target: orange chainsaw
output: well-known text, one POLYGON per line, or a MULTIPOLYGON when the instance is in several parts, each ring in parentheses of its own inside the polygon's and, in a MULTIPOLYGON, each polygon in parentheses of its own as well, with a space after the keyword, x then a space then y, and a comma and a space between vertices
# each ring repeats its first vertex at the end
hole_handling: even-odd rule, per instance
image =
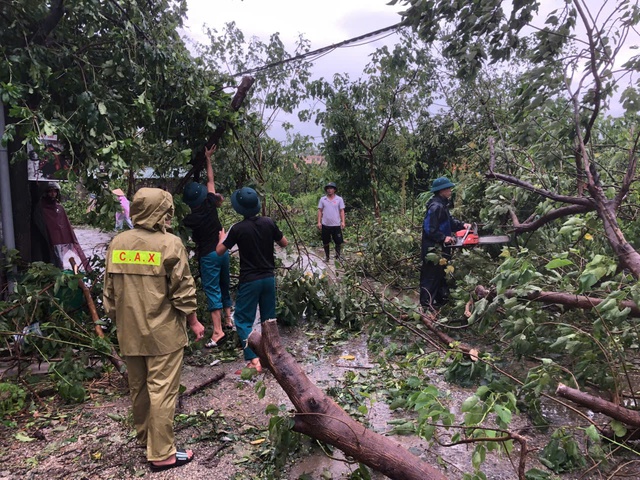
POLYGON ((508 235, 483 236, 479 236, 477 232, 477 224, 474 223, 465 229, 457 231, 455 235, 456 239, 456 243, 449 246, 454 247, 461 247, 481 245, 509 243, 511 239, 508 235))

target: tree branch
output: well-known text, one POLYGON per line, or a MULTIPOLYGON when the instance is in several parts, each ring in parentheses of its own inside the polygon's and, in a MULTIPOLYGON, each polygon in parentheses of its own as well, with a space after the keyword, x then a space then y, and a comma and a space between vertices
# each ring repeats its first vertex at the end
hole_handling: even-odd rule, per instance
MULTIPOLYGON (((514 289, 508 289, 502 294, 507 298, 521 298, 546 304, 557 304, 572 308, 576 308, 586 310, 591 310, 607 299, 604 299, 582 295, 578 295, 562 292, 534 291, 523 294, 518 294, 514 289)), ((640 309, 632 300, 623 300, 618 303, 621 308, 630 308, 629 315, 636 318, 640 318, 640 309)), ((495 298, 496 292, 478 284, 475 289, 475 293, 478 297, 490 299, 495 298)))
MULTIPOLYGON (((554 220, 568 216, 584 213, 596 210, 595 206, 570 205, 570 206, 560 207, 543 215, 531 222, 517 225, 514 222, 514 227, 513 232, 518 234, 537 230, 538 229, 554 220)), ((515 218, 512 214, 512 219, 515 218)))
POLYGON ((635 138, 633 145, 629 151, 628 166, 621 187, 614 200, 615 209, 617 210, 628 193, 634 178, 637 166, 637 157, 636 155, 638 144, 640 137, 640 133, 639 131, 635 138))
POLYGON ((65 14, 64 4, 64 0, 56 0, 51 3, 50 12, 44 20, 39 24, 37 29, 32 38, 32 42, 38 44, 44 44, 47 38, 56 27, 65 14))
POLYGON ((405 449, 396 441, 371 431, 354 420, 329 397, 310 381, 292 356, 281 343, 276 319, 271 319, 262 323, 262 333, 255 330, 249 335, 248 342, 250 347, 258 353, 263 367, 268 367, 295 407, 294 423, 293 430, 304 434, 335 446, 348 455, 391 478, 399 480, 443 480, 447 478, 439 471, 405 449))
POLYGON ((576 205, 587 206, 591 206, 592 202, 587 198, 561 195, 536 187, 527 181, 521 180, 512 176, 498 173, 491 170, 485 174, 485 177, 489 179, 496 179, 539 195, 545 198, 556 201, 576 205))

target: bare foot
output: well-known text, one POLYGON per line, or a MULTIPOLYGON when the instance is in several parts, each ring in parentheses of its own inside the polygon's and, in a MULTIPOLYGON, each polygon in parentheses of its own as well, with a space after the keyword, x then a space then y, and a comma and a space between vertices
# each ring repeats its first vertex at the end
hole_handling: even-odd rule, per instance
POLYGON ((262 367, 259 359, 257 358, 256 358, 252 360, 247 364, 247 368, 255 368, 259 374, 260 373, 262 372, 262 367))

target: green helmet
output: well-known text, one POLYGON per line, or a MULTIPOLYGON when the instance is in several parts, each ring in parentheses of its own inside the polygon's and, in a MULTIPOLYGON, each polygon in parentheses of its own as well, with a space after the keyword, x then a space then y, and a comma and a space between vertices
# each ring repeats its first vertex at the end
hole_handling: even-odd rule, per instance
POLYGON ((324 187, 325 192, 327 189, 328 188, 332 188, 337 191, 337 185, 333 182, 328 182, 324 187))
POLYGON ((430 191, 433 193, 436 193, 442 190, 444 190, 448 188, 452 188, 456 185, 450 181, 447 177, 439 177, 433 181, 432 186, 430 191))

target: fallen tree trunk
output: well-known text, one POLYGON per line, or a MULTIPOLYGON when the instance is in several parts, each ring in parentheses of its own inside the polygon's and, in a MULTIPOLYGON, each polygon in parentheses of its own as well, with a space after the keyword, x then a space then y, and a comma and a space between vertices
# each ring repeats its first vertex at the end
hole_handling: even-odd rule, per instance
MULTIPOLYGON (((252 76, 243 77, 231 102, 231 110, 238 111, 255 80, 252 76)), ((205 163, 204 151, 201 151, 193 161, 193 165, 189 172, 180 180, 173 191, 173 195, 181 193, 189 180, 195 175, 201 171, 205 163)), ((207 149, 217 144, 228 126, 226 122, 222 122, 208 139, 205 145, 207 149)))
POLYGON ((275 318, 262 323, 262 333, 254 330, 250 335, 248 340, 251 348, 258 353, 263 366, 269 368, 278 382, 291 400, 296 410, 293 430, 337 447, 349 456, 392 479, 401 480, 443 480, 447 478, 436 469, 412 454, 395 441, 370 430, 354 420, 338 405, 315 385, 308 378, 292 356, 282 347, 275 318))
POLYGON ((560 383, 556 390, 556 394, 561 397, 568 399, 595 412, 602 413, 631 427, 640 427, 640 413, 626 408, 603 399, 570 387, 560 383))
MULTIPOLYGON (((516 297, 528 300, 549 304, 558 304, 572 308, 577 308, 586 310, 594 308, 607 299, 602 299, 598 298, 559 292, 537 291, 531 292, 524 295, 517 294, 512 288, 504 292, 503 295, 508 298, 512 298, 516 297)), ((628 307, 630 310, 629 314, 633 317, 640 317, 640 309, 633 301, 627 300, 619 301, 619 306, 624 309, 628 307)), ((496 293, 492 290, 478 284, 475 289, 476 295, 481 298, 491 299, 495 297, 496 293)))

